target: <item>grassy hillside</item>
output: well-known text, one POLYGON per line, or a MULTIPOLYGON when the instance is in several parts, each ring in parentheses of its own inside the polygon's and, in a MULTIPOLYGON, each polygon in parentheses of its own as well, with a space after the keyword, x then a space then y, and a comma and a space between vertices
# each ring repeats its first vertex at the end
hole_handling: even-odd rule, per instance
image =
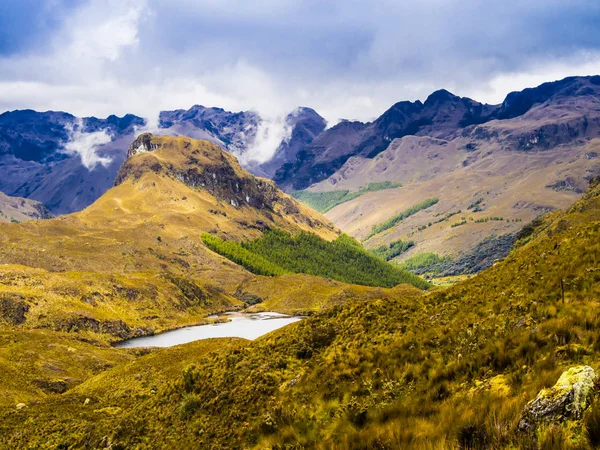
POLYGON ((242 284, 238 289, 236 297, 243 300, 257 303, 247 309, 251 312, 266 311, 276 311, 291 314, 299 314, 308 315, 319 312, 354 301, 363 301, 377 299, 405 298, 409 296, 417 297, 424 295, 423 291, 409 284, 400 284, 391 289, 385 288, 379 288, 342 283, 325 278, 302 274, 288 274, 280 277, 256 277, 242 284))
POLYGON ((18 313, 8 324, 23 329, 43 328, 60 332, 91 333, 94 340, 106 342, 201 322, 209 313, 238 308, 244 303, 231 296, 239 285, 253 276, 245 269, 224 259, 207 248, 199 237, 202 232, 210 232, 229 239, 246 240, 258 238, 267 227, 277 227, 291 232, 310 231, 326 239, 334 239, 339 233, 329 221, 280 191, 272 182, 254 177, 240 167, 236 159, 211 143, 180 137, 152 136, 144 133, 132 146, 132 152, 142 147, 153 150, 132 155, 121 168, 116 185, 88 208, 78 213, 50 220, 0 225, 0 295, 11 296, 5 302, 7 309, 18 313))
POLYGON ((402 283, 409 283, 422 289, 429 288, 428 283, 418 277, 382 261, 369 253, 355 240, 345 235, 341 235, 333 241, 327 241, 314 234, 302 232, 294 235, 281 230, 272 229, 265 232, 261 238, 240 243, 222 241, 212 235, 202 234, 202 240, 213 250, 259 275, 279 275, 285 273, 301 273, 324 277, 348 283, 370 286, 392 287, 402 283))
POLYGON ((383 232, 395 226, 403 220, 409 217, 438 203, 439 199, 437 198, 428 198, 423 201, 392 217, 388 219, 382 223, 373 226, 371 232, 364 240, 367 240, 378 234, 383 232))
MULTIPOLYGON (((334 308, 254 341, 218 352, 178 354, 177 367, 184 367, 173 380, 154 384, 154 375, 141 366, 132 371, 117 367, 106 374, 107 381, 95 376, 72 392, 34 404, 15 412, 14 408, 1 410, 0 443, 8 447, 115 447, 130 448, 337 448, 344 449, 451 448, 593 448, 593 425, 600 413, 596 404, 578 421, 539 426, 533 434, 517 430, 522 408, 541 388, 553 385, 564 370, 576 364, 588 364, 597 370, 600 337, 600 186, 596 185, 584 199, 565 212, 552 213, 537 225, 505 261, 461 284, 423 296, 358 301, 334 308), (109 387, 129 385, 125 396, 109 387)), ((154 355, 153 368, 171 360, 169 348, 154 355)))
POLYGON ((305 190, 301 191, 295 191, 291 193, 293 197, 322 214, 343 203, 348 202, 369 192, 374 192, 389 189, 394 189, 402 186, 401 184, 389 181, 383 182, 373 182, 361 187, 357 190, 339 190, 320 192, 314 192, 305 190))

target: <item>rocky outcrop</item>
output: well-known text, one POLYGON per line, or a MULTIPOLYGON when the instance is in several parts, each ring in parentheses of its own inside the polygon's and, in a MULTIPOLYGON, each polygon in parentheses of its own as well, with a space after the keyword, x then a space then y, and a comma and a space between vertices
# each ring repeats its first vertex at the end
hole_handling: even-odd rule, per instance
POLYGON ((18 197, 12 197, 0 192, 0 222, 21 222, 29 220, 48 219, 52 217, 52 215, 48 209, 41 203, 34 200, 18 197))
POLYGON ((526 405, 523 411, 519 426, 520 431, 529 431, 535 429, 539 423, 564 420, 580 419, 584 411, 589 407, 598 377, 594 369, 588 366, 575 366, 564 372, 554 386, 540 391, 537 397, 526 405))
POLYGON ((149 133, 144 133, 134 140, 128 152, 129 158, 122 166, 115 180, 115 185, 121 184, 128 178, 138 179, 145 173, 149 171, 168 175, 177 179, 192 188, 205 190, 220 200, 224 201, 237 208, 246 205, 261 210, 275 211, 275 203, 281 204, 285 214, 294 214, 299 212, 297 204, 288 198, 282 196, 274 183, 265 179, 244 175, 240 166, 235 158, 223 152, 216 146, 197 147, 199 141, 187 140, 181 142, 182 148, 176 148, 175 141, 167 140, 168 144, 163 145, 161 137, 155 137, 149 133), (162 161, 158 158, 139 159, 134 157, 141 153, 150 153, 163 147, 166 152, 179 152, 184 157, 180 162, 176 163, 162 161))

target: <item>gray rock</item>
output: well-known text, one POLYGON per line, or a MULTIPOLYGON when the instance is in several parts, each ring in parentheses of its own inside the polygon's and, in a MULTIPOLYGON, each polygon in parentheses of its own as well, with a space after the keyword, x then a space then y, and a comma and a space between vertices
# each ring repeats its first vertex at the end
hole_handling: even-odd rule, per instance
POLYGON ((595 387, 595 383, 599 376, 590 366, 575 366, 564 372, 553 387, 541 390, 535 399, 529 402, 524 408, 519 425, 520 431, 529 431, 535 429, 538 423, 565 420, 576 420, 581 418, 583 413, 589 406, 595 387))

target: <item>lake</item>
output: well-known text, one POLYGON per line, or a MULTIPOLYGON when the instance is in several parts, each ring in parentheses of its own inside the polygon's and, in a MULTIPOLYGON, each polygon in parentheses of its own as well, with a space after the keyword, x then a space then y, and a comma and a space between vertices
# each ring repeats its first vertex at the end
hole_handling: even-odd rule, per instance
POLYGON ((203 339, 236 337, 252 340, 294 322, 301 321, 301 317, 287 315, 271 312, 251 313, 230 312, 219 316, 209 316, 209 318, 228 318, 229 322, 186 327, 153 335, 130 339, 117 343, 114 347, 123 348, 150 347, 169 347, 203 339))

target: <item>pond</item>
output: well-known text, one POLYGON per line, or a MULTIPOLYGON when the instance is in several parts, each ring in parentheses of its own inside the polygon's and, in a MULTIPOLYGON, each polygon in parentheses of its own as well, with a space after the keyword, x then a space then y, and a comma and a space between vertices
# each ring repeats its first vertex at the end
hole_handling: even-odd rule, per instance
POLYGON ((288 324, 302 320, 301 317, 287 315, 271 312, 251 313, 228 312, 220 316, 209 316, 209 318, 228 318, 229 322, 194 326, 182 328, 153 335, 130 339, 117 343, 114 347, 123 348, 150 347, 169 347, 203 339, 236 337, 253 340, 263 335, 278 329, 288 324))

